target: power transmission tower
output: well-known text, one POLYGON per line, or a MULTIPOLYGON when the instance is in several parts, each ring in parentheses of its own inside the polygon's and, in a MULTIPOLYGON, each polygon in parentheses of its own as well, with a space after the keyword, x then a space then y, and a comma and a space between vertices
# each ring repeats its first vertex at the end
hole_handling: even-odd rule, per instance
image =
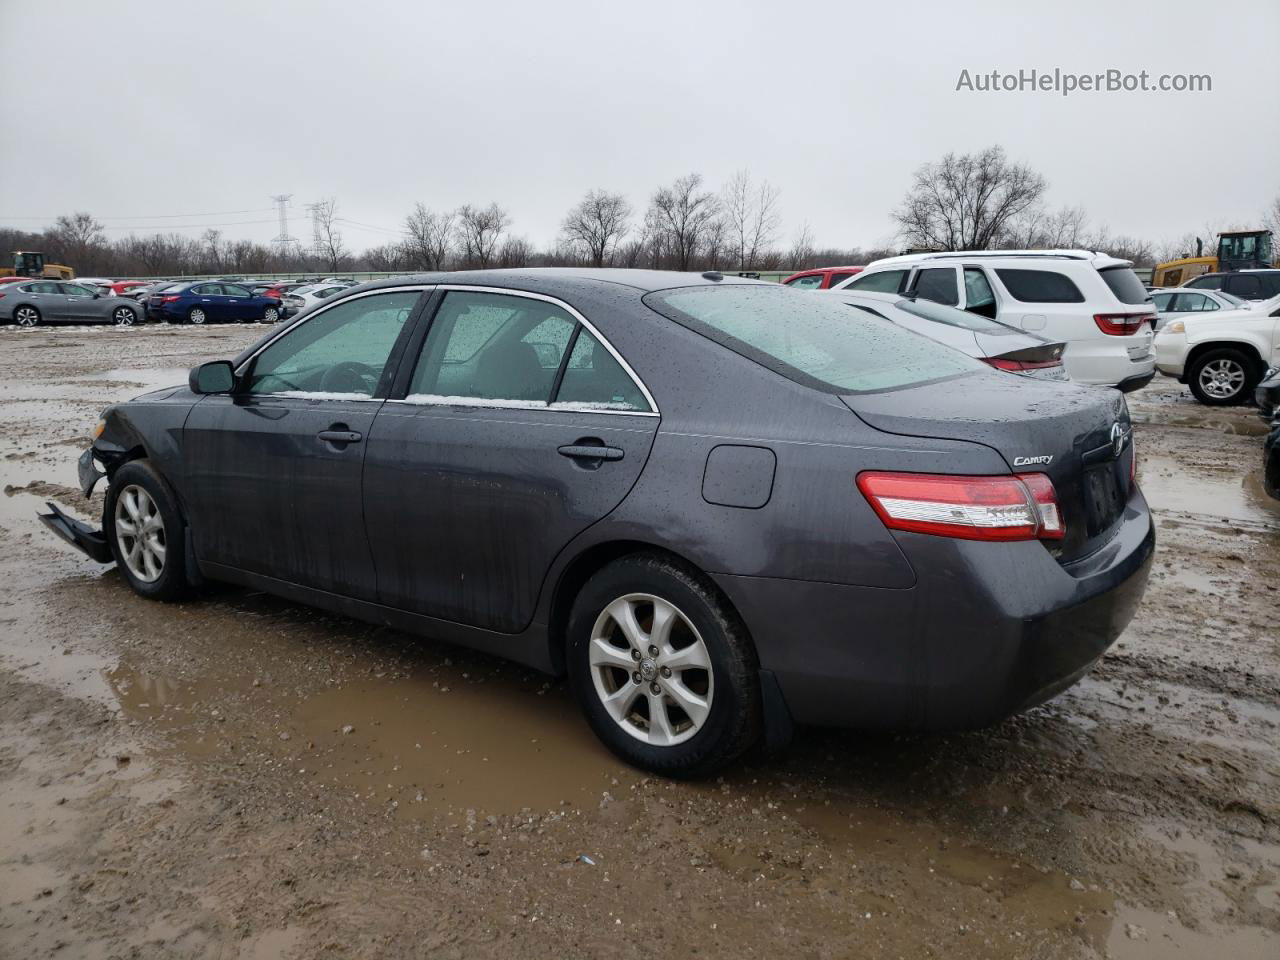
POLYGON ((323 259, 325 252, 325 246, 322 234, 321 221, 321 211, 324 206, 323 201, 304 205, 305 209, 310 213, 312 221, 313 237, 313 255, 318 259, 323 259))
POLYGON ((288 249, 289 245, 298 243, 298 239, 289 235, 288 224, 287 204, 293 195, 276 195, 271 198, 276 204, 278 211, 279 234, 271 241, 278 246, 282 252, 288 249))

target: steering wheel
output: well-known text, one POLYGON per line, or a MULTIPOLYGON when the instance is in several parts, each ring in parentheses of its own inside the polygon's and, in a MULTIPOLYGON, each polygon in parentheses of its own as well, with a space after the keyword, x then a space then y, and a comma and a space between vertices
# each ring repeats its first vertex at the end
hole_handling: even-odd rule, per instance
POLYGON ((375 368, 363 363, 352 361, 344 361, 334 365, 322 376, 320 385, 322 392, 341 393, 358 393, 367 396, 371 395, 376 387, 380 374, 375 368))

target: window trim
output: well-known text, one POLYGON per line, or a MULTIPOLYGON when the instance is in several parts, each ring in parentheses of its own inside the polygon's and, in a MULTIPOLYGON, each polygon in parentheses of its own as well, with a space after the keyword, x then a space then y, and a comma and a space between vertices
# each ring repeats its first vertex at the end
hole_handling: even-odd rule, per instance
MULTIPOLYGON (((585 404, 548 402, 546 406, 529 408, 533 412, 589 413, 617 416, 661 417, 656 401, 644 382, 610 342, 582 313, 566 302, 554 296, 519 289, 461 284, 440 284, 434 286, 434 290, 444 294, 451 291, 494 294, 525 298, 549 303, 566 311, 604 347, 637 387, 650 406, 649 411, 602 409, 585 404)), ((436 407, 502 409, 510 413, 511 407, 503 401, 478 398, 465 404, 436 404, 420 402, 410 402, 405 398, 387 398, 385 402, 414 407, 436 407)), ((576 331, 572 339, 577 342, 576 331)))
MULTIPOLYGON (((413 291, 422 292, 436 290, 436 284, 411 284, 410 285, 376 288, 334 301, 320 301, 323 305, 308 314, 298 322, 289 325, 264 342, 234 370, 237 380, 244 375, 259 355, 282 338, 316 317, 341 304, 373 295, 413 291)), ((273 398, 288 400, 306 400, 313 402, 348 403, 352 402, 379 403, 389 402, 385 398, 353 396, 339 400, 328 397, 309 398, 290 393, 271 392, 248 395, 254 399, 273 398)))

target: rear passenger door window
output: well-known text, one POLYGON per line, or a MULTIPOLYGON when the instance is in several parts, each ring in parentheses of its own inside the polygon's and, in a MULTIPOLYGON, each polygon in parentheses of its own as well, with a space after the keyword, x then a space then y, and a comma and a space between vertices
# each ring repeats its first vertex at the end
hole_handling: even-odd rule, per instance
POLYGON ((579 328, 572 351, 569 356, 553 406, 608 411, 649 411, 649 406, 643 394, 618 361, 592 333, 584 328, 579 328))
POLYGON ((913 290, 920 297, 938 303, 951 306, 958 306, 960 302, 957 280, 957 271, 955 267, 921 269, 916 275, 913 290))
POLYGON ((1085 298, 1070 277, 1052 271, 1010 268, 996 270, 996 275, 1014 299, 1027 303, 1083 303, 1085 298))
POLYGON ((410 400, 420 402, 459 403, 471 399, 491 405, 546 407, 550 402, 553 386, 577 322, 561 308, 545 301, 502 294, 450 290, 437 312, 410 384, 410 400))
POLYGON ((1262 283, 1259 277, 1247 274, 1235 274, 1227 277, 1223 288, 1228 292, 1244 299, 1262 299, 1263 295, 1262 283))

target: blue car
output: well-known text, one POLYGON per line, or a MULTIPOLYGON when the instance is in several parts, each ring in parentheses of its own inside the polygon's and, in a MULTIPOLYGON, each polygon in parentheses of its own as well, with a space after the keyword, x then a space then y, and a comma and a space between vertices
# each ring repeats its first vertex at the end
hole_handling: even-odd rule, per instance
POLYGON ((256 296, 245 286, 224 282, 197 281, 175 284, 151 294, 147 302, 147 315, 150 320, 171 323, 187 323, 199 325, 221 322, 277 322, 281 316, 281 301, 276 297, 256 296))

